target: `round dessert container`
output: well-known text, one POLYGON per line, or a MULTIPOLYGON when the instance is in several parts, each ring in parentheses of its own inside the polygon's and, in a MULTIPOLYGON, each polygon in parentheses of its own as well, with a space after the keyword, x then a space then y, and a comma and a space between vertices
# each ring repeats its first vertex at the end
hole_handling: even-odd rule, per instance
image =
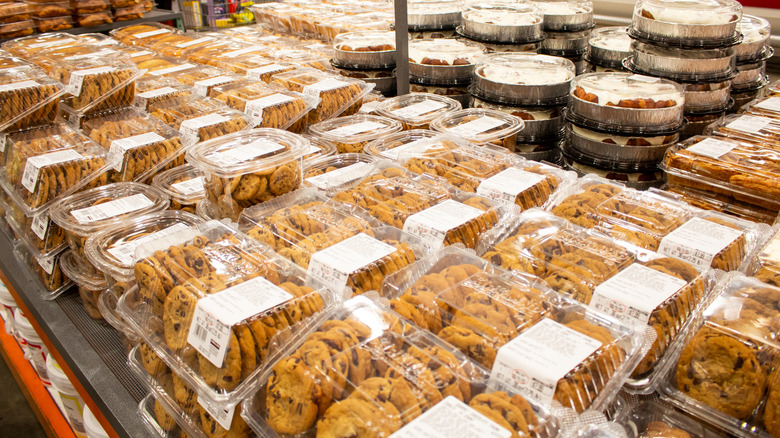
POLYGON ((458 39, 423 39, 409 41, 409 75, 432 85, 458 85, 470 83, 475 64, 480 56, 485 53, 485 47, 479 43, 458 39))
POLYGON ((515 44, 539 41, 543 39, 542 29, 543 15, 537 7, 530 3, 508 2, 491 2, 483 1, 468 4, 463 10, 460 31, 463 35, 473 40, 497 43, 510 43, 515 44))
POLYGON ((376 111, 378 115, 386 117, 400 122, 404 130, 417 129, 428 129, 431 121, 445 113, 463 108, 458 101, 447 97, 428 93, 411 93, 406 95, 394 97, 386 100, 380 104, 376 111))
POLYGON ((737 89, 745 89, 760 83, 766 75, 766 61, 760 61, 755 63, 737 65, 736 68, 737 74, 732 80, 733 87, 737 89))
POLYGON ((333 65, 339 68, 369 70, 391 68, 395 66, 395 31, 387 32, 350 32, 337 35, 333 44, 333 65))
POLYGON ((518 142, 539 142, 558 139, 563 135, 564 123, 563 110, 563 106, 532 107, 534 106, 513 106, 490 102, 475 97, 472 102, 472 107, 500 111, 513 116, 521 118, 524 122, 525 126, 523 130, 518 134, 518 142))
POLYGON ((687 82, 714 81, 730 79, 735 70, 734 48, 700 49, 687 49, 671 47, 663 47, 638 41, 632 41, 631 54, 626 60, 627 66, 631 70, 654 76, 662 76, 678 81, 687 82))
POLYGON ((743 15, 741 20, 736 29, 743 35, 743 41, 735 47, 735 52, 737 63, 747 62, 748 63, 764 59, 772 56, 773 50, 768 44, 771 35, 770 28, 770 23, 764 18, 751 15, 743 15))
POLYGON ((654 136, 625 136, 600 132, 581 127, 570 123, 567 128, 568 140, 567 146, 571 149, 591 157, 604 160, 628 163, 647 163, 656 164, 661 161, 667 149, 679 140, 679 133, 654 136))
POLYGON ((631 43, 631 38, 628 36, 626 28, 621 26, 607 27, 592 30, 588 42, 587 56, 590 63, 600 66, 622 70, 622 61, 629 55, 631 43))
POLYGON ((722 121, 725 117, 727 111, 722 111, 717 113, 704 115, 686 115, 686 120, 687 122, 684 126, 680 134, 680 140, 684 140, 690 137, 703 134, 706 127, 715 122, 722 121))
POLYGON ((452 86, 430 85, 416 83, 410 78, 410 92, 419 93, 428 93, 445 96, 455 100, 461 104, 462 108, 466 108, 470 106, 472 97, 467 86, 452 86))
POLYGON ((410 0, 407 4, 408 27, 410 31, 441 30, 454 29, 460 22, 463 2, 450 0, 410 0))
POLYGON ((742 7, 736 0, 638 0, 634 8, 631 27, 628 33, 637 38, 682 47, 721 47, 736 44, 741 37, 736 28, 741 19, 742 7))
POLYGON ((487 53, 504 52, 536 52, 541 47, 541 43, 539 42, 520 44, 512 44, 492 43, 484 42, 482 43, 485 47, 487 53))
POLYGON ((549 31, 545 33, 545 37, 541 44, 540 51, 557 56, 571 57, 586 54, 591 31, 588 30, 574 32, 553 32, 549 31))
POLYGON ((593 27, 593 3, 589 0, 546 0, 534 2, 541 10, 544 16, 544 20, 543 27, 545 31, 563 31, 567 32, 578 31, 588 29, 593 27))
POLYGON ((663 172, 659 170, 635 171, 628 171, 613 169, 607 169, 595 166, 590 163, 576 160, 568 155, 566 151, 564 151, 563 161, 566 169, 575 171, 581 177, 589 174, 593 174, 608 179, 619 182, 630 188, 641 190, 646 190, 653 187, 659 187, 664 183, 663 176, 663 172))
POLYGON ((685 93, 685 98, 684 113, 706 112, 710 113, 714 110, 723 110, 729 105, 731 81, 725 81, 721 82, 701 83, 682 83, 685 93))

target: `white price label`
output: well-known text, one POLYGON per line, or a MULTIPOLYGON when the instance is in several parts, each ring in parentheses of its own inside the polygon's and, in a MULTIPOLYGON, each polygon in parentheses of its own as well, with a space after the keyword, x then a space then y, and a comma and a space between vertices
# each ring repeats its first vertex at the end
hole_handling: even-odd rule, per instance
POLYGON ((551 406, 558 381, 602 346, 599 341, 545 317, 539 322, 519 335, 499 349, 490 375, 489 386, 494 389, 517 392, 547 407, 551 406))
POLYGON ((122 139, 114 140, 110 145, 108 156, 108 161, 114 170, 121 171, 125 155, 130 150, 165 140, 165 138, 154 132, 145 133, 122 139))
POLYGON ((633 264, 596 287, 589 305, 593 309, 612 316, 625 323, 631 324, 646 325, 652 312, 659 306, 687 284, 684 280, 644 266, 639 264, 633 264))
POLYGON ((38 82, 33 80, 27 80, 23 81, 16 82, 0 85, 0 92, 6 92, 20 89, 25 88, 38 87, 36 86, 42 85, 38 82))
POLYGON ((772 119, 758 116, 742 115, 744 116, 739 117, 726 125, 726 127, 732 129, 748 133, 756 133, 765 128, 771 123, 772 119))
POLYGON ((383 123, 368 121, 361 122, 344 126, 327 131, 327 134, 334 136, 345 137, 351 136, 381 129, 387 126, 383 123))
POLYGON ((246 78, 261 80, 263 75, 274 72, 280 71, 285 69, 289 67, 287 67, 277 64, 271 64, 263 66, 254 68, 246 70, 246 78))
POLYGON ((22 177, 22 186, 32 193, 35 192, 41 168, 54 165, 65 162, 79 160, 84 157, 73 149, 66 149, 59 151, 53 152, 28 158, 26 162, 22 177))
POLYGON ((202 43, 210 41, 212 41, 216 38, 207 36, 176 44, 177 49, 178 48, 186 48, 202 43))
POLYGON ((45 240, 47 231, 49 227, 50 221, 48 214, 40 214, 34 217, 31 225, 31 229, 36 236, 41 240, 45 240))
POLYGON ((490 438, 508 438, 512 436, 512 432, 498 424, 453 396, 449 396, 390 436, 390 438, 467 438, 471 437, 490 438))
POLYGON ((52 256, 35 258, 40 267, 50 276, 53 272, 55 264, 55 259, 56 255, 52 256))
MULTIPOLYGON (((126 266, 132 266, 136 249, 137 248, 142 245, 154 241, 166 238, 189 228, 188 226, 182 223, 178 223, 164 229, 131 241, 126 242, 114 247, 108 248, 109 253, 126 266)), ((167 247, 171 245, 166 243, 167 247)))
POLYGON ((32 44, 27 47, 35 49, 40 48, 49 48, 69 44, 74 41, 71 39, 59 39, 59 40, 44 42, 32 44))
POLYGON ((406 152, 412 150, 416 153, 422 154, 429 149, 438 144, 429 138, 423 138, 400 146, 380 152, 381 155, 390 159, 396 161, 406 152))
POLYGON ((162 76, 168 74, 190 69, 197 67, 193 64, 186 63, 184 64, 176 65, 174 66, 149 72, 148 74, 154 76, 162 76))
POLYGON ((167 86, 137 94, 137 98, 138 97, 145 99, 155 98, 169 94, 174 93, 177 91, 174 87, 167 86))
POLYGON ((401 118, 412 118, 421 116, 421 115, 430 113, 446 107, 447 105, 443 102, 432 100, 428 100, 420 102, 408 106, 391 111, 391 114, 401 118))
POLYGON ((230 409, 215 408, 206 402, 201 401, 199 395, 197 400, 199 404, 210 416, 216 420, 219 425, 226 430, 230 430, 235 412, 235 410, 238 405, 233 405, 230 409))
POLYGON ((103 66, 89 69, 73 71, 70 75, 68 84, 65 88, 65 91, 70 94, 76 96, 80 95, 85 77, 92 75, 96 75, 110 72, 115 70, 115 67, 111 66, 103 66))
POLYGON ((231 328, 238 323, 282 304, 294 298, 291 294, 262 277, 257 277, 201 299, 197 303, 188 335, 188 342, 218 368, 222 366, 229 344, 231 328))
POLYGON ((305 86, 303 89, 303 94, 311 95, 319 98, 320 93, 324 91, 334 90, 335 89, 345 87, 349 85, 349 83, 332 78, 329 78, 310 85, 305 86))
POLYGON ((359 113, 364 114, 369 114, 375 111, 379 106, 382 102, 377 100, 378 101, 373 101, 366 103, 364 103, 361 107, 359 111, 359 113))
POLYGON ((186 120, 181 123, 179 130, 185 138, 191 142, 195 142, 199 141, 199 130, 205 127, 227 122, 230 118, 219 114, 211 114, 202 116, 186 120))
POLYGON ((626 79, 630 80, 647 83, 656 83, 660 80, 658 78, 647 76, 634 74, 630 76, 626 79))
POLYGON ((244 112, 253 118, 254 123, 259 124, 262 122, 263 110, 269 107, 286 103, 295 100, 295 97, 277 93, 257 99, 247 101, 245 107, 244 112))
POLYGON ((754 108, 765 109, 765 110, 776 111, 780 112, 780 97, 771 97, 767 99, 754 105, 754 108))
POLYGON ((692 153, 709 157, 714 159, 718 159, 723 155, 729 152, 738 146, 738 144, 719 140, 712 138, 707 138, 687 148, 686 150, 692 153))
POLYGON ((171 184, 171 188, 175 190, 181 194, 185 196, 190 196, 204 193, 205 192, 203 176, 199 176, 191 179, 186 180, 171 184))
POLYGON ((484 116, 479 118, 457 126, 448 129, 448 132, 454 135, 466 138, 472 137, 494 129, 507 124, 505 121, 488 116, 484 116))
POLYGON ((662 239, 657 252, 672 257, 688 262, 698 267, 703 268, 710 266, 714 257, 727 247, 743 234, 741 230, 732 228, 699 218, 693 218, 670 233, 662 239))
POLYGON ((149 31, 133 34, 132 37, 139 39, 147 38, 153 36, 160 35, 168 33, 170 33, 173 31, 166 29, 158 29, 150 31, 149 31))
POLYGON ((154 54, 150 51, 137 51, 139 52, 134 52, 129 55, 132 58, 140 57, 141 56, 151 55, 154 54))
POLYGON ((117 53, 116 51, 106 49, 102 49, 102 50, 95 52, 77 55, 72 56, 64 58, 65 61, 73 61, 82 59, 103 57, 117 53))
POLYGON ((239 146, 223 151, 211 153, 206 157, 214 163, 224 166, 228 166, 233 165, 254 159, 260 157, 274 154, 279 151, 284 149, 284 146, 269 140, 262 139, 249 143, 243 144, 239 146))
POLYGON ((465 204, 449 199, 408 217, 404 224, 403 230, 411 234, 419 237, 434 249, 442 247, 446 236, 447 232, 475 219, 484 213, 483 211, 465 204))
POLYGON ((515 168, 509 168, 483 181, 478 187, 476 193, 487 198, 500 201, 509 204, 514 204, 518 195, 533 187, 546 179, 546 175, 534 173, 515 168))
POLYGON ((219 56, 221 58, 231 58, 250 53, 257 52, 261 51, 266 49, 263 47, 260 46, 256 47, 248 47, 227 52, 226 52, 219 56))
POLYGON ((196 94, 200 95, 206 98, 211 87, 224 84, 232 81, 235 79, 233 77, 225 75, 215 77, 195 82, 194 87, 196 94))
POLYGON ((358 162, 354 164, 319 175, 305 179, 308 183, 320 189, 325 190, 329 188, 337 187, 364 177, 371 171, 372 167, 369 163, 358 162))
POLYGON ((79 222, 84 224, 107 219, 153 206, 155 203, 144 194, 136 194, 93 206, 71 211, 71 215, 79 222))
POLYGON ((336 244, 313 254, 308 267, 308 275, 325 283, 335 291, 341 291, 347 283, 349 275, 374 262, 396 251, 397 249, 366 234, 360 233, 336 244))

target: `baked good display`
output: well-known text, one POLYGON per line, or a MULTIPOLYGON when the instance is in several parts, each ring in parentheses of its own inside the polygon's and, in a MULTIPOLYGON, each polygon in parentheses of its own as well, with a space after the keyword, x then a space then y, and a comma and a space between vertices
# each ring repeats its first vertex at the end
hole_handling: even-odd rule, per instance
POLYGON ((588 42, 587 56, 589 62, 595 66, 618 71, 624 70, 622 63, 623 59, 629 56, 631 40, 627 33, 627 28, 620 26, 610 26, 592 30, 588 42))
POLYGON ((320 102, 316 108, 309 112, 308 123, 312 124, 342 115, 344 116, 356 114, 362 104, 362 98, 372 89, 365 82, 308 68, 304 68, 282 73, 276 74, 271 78, 271 83, 281 85, 289 90, 321 98, 320 102))
POLYGON ((574 63, 566 59, 550 56, 531 53, 493 53, 482 58, 475 70, 473 92, 480 99, 511 105, 561 105, 566 103, 570 82, 576 75, 574 63))
POLYGON ((718 47, 733 44, 739 40, 737 29, 742 13, 742 5, 734 0, 692 0, 641 0, 635 4, 629 33, 633 36, 662 44, 672 44, 684 47, 718 47))
POLYGON ((336 145, 338 153, 361 153, 367 143, 380 137, 400 131, 403 127, 399 121, 384 117, 364 114, 359 114, 346 117, 340 117, 320 122, 309 127, 309 132, 313 135, 320 137, 336 145))
POLYGON ((736 29, 743 35, 743 39, 735 48, 736 61, 739 63, 756 61, 763 59, 767 56, 771 56, 769 53, 771 50, 767 44, 771 34, 769 22, 764 18, 747 14, 743 14, 741 19, 736 29))
POLYGON ((442 115, 449 112, 461 109, 461 103, 447 97, 424 93, 412 93, 403 96, 399 96, 382 101, 378 106, 376 110, 376 114, 401 122, 403 130, 422 129, 429 129, 430 122, 442 115))
POLYGON ((210 96, 236 110, 243 112, 252 117, 254 126, 271 128, 284 129, 298 133, 303 132, 306 126, 308 112, 317 106, 318 101, 314 97, 291 91, 278 86, 272 86, 262 81, 250 79, 242 79, 226 84, 213 87, 210 96))
POLYGON ((341 34, 336 37, 333 44, 333 61, 335 66, 343 68, 367 70, 391 68, 395 66, 395 32, 351 32, 341 34))
POLYGON ((740 275, 733 275, 725 279, 719 297, 704 311, 703 318, 693 326, 686 336, 684 346, 672 359, 676 366, 669 374, 664 390, 674 405, 687 404, 687 410, 697 416, 717 424, 728 433, 737 435, 744 434, 746 430, 758 430, 771 436, 778 436, 775 424, 776 408, 774 400, 776 389, 776 339, 778 323, 777 298, 780 294, 780 289, 740 275))
POLYGON ((158 172, 184 164, 183 150, 184 144, 180 134, 169 127, 162 124, 137 109, 131 108, 88 116, 82 123, 82 132, 109 152, 105 160, 110 166, 108 173, 108 182, 132 181, 146 182, 158 172))
POLYGON ((343 190, 351 184, 359 182, 373 171, 379 160, 377 157, 361 153, 348 153, 331 156, 317 156, 309 159, 305 158, 303 170, 303 187, 315 187, 326 192, 343 190))
POLYGON ((735 71, 734 47, 706 49, 686 49, 674 47, 659 46, 635 40, 631 44, 631 56, 625 61, 629 69, 653 76, 663 76, 679 82, 721 81, 730 79, 735 71))
POLYGON ((0 128, 4 130, 17 130, 50 123, 54 121, 58 108, 59 97, 65 94, 62 85, 46 76, 40 70, 22 66, 5 68, 0 71, 0 100, 2 104, 0 111, 0 128))
POLYGON ((409 41, 409 71, 411 77, 446 85, 468 84, 471 80, 471 76, 478 58, 485 52, 484 46, 478 43, 459 39, 421 39, 409 41))
POLYGON ((300 67, 292 63, 284 62, 278 62, 270 58, 254 54, 247 54, 237 57, 223 60, 217 63, 217 67, 228 70, 240 75, 245 75, 248 79, 261 80, 269 84, 273 75, 288 72, 300 67))
POLYGON ((152 178, 151 185, 159 189, 170 197, 171 203, 169 209, 184 211, 194 214, 196 214, 196 204, 206 197, 204 185, 204 176, 203 172, 188 164, 184 164, 159 173, 152 178))
POLYGON ((557 0, 555 1, 545 1, 537 2, 537 5, 543 14, 544 26, 544 31, 562 31, 569 32, 586 30, 593 27, 593 3, 588 0, 557 0))
POLYGON ((543 39, 542 29, 543 15, 538 6, 530 3, 482 3, 474 2, 466 5, 461 14, 462 15, 460 31, 463 35, 471 39, 496 43, 510 43, 515 44, 535 42, 543 39))
POLYGON ((308 142, 298 135, 272 128, 260 128, 232 134, 211 141, 199 143, 187 151, 187 162, 204 172, 206 194, 209 201, 217 207, 221 218, 229 218, 236 220, 243 209, 267 201, 295 190, 300 186, 302 158, 308 148, 308 142))
POLYGON ((430 124, 430 128, 435 131, 449 134, 463 138, 475 144, 490 144, 505 148, 510 151, 514 151, 518 133, 525 127, 522 119, 502 112, 488 109, 469 108, 444 114, 433 120, 430 124))
POLYGON ((680 133, 661 135, 623 135, 600 132, 571 123, 567 125, 568 141, 568 147, 590 156, 607 161, 639 163, 657 163, 662 160, 666 151, 680 140, 680 133))
POLYGON ((81 58, 73 60, 63 60, 53 65, 49 74, 65 86, 65 91, 70 95, 62 101, 75 110, 83 112, 89 110, 96 111, 112 109, 131 105, 134 99, 135 92, 134 81, 140 74, 139 69, 125 58, 117 56, 113 57, 99 57, 81 58))
POLYGON ((193 96, 189 98, 179 98, 157 103, 149 107, 149 114, 182 133, 182 141, 186 146, 245 130, 251 127, 253 123, 249 116, 230 108, 218 101, 193 96))

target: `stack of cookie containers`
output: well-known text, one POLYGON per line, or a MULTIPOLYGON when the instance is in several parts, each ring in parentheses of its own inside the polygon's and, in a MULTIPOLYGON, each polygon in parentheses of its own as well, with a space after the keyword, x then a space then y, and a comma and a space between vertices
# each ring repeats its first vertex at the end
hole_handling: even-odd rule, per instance
POLYGON ((586 56, 586 60, 590 65, 590 72, 616 72, 625 71, 623 64, 623 60, 629 55, 631 40, 627 32, 627 27, 615 26, 613 27, 605 27, 592 30, 588 43, 588 48, 586 56))
POLYGON ((474 72, 474 83, 469 89, 473 97, 472 107, 497 111, 524 119, 524 128, 518 133, 513 151, 526 159, 556 163, 561 161, 561 147, 564 141, 564 108, 568 99, 569 86, 576 73, 574 64, 568 60, 551 56, 526 53, 494 53, 483 57, 474 72))
POLYGON ((591 30, 595 25, 593 18, 593 2, 589 0, 542 0, 534 2, 544 15, 544 22, 543 27, 545 34, 539 52, 547 55, 563 57, 572 61, 575 65, 577 74, 585 73, 589 65, 585 59, 591 30))
POLYGON ((74 23, 71 14, 71 7, 69 1, 49 1, 31 0, 26 3, 30 6, 33 20, 37 28, 40 33, 62 30, 72 28, 74 23))
POLYGON ((36 24, 31 18, 32 6, 23 2, 8 2, 0 5, 0 39, 12 38, 29 35, 34 33, 36 29, 36 24))
POLYGON ((461 15, 461 24, 457 30, 460 36, 484 44, 488 52, 534 52, 539 49, 540 43, 544 37, 542 30, 543 16, 538 7, 531 3, 525 3, 501 1, 497 2, 471 1, 465 5, 461 15))
POLYGON ((663 182, 663 173, 657 168, 666 150, 679 140, 684 121, 683 110, 685 101, 683 88, 680 84, 664 79, 628 73, 587 73, 577 77, 571 82, 569 104, 566 115, 568 140, 564 147, 565 164, 581 175, 592 173, 622 182, 631 187, 642 189, 660 186, 663 182))
POLYGON ((737 73, 732 82, 731 94, 735 104, 731 111, 736 113, 748 102, 762 95, 764 89, 768 82, 768 77, 766 73, 766 60, 773 56, 774 50, 768 43, 771 31, 769 22, 765 18, 749 15, 743 15, 738 27, 743 36, 742 42, 735 47, 736 55, 736 67, 737 73))
POLYGON ((380 92, 388 98, 396 95, 396 77, 394 72, 395 62, 395 32, 353 32, 340 34, 335 39, 333 45, 333 57, 330 62, 343 76, 361 79, 369 83, 375 84, 374 91, 380 92))
POLYGON ((467 87, 472 83, 472 73, 481 56, 486 52, 485 46, 479 43, 463 39, 446 39, 436 38, 412 40, 409 43, 409 55, 410 91, 444 95, 460 102, 463 108, 469 107, 471 98, 467 87))
POLYGON ((731 81, 736 79, 736 47, 743 39, 737 27, 741 20, 742 6, 735 0, 696 1, 660 0, 640 0, 635 6, 629 33, 633 39, 630 54, 624 63, 626 68, 636 73, 664 78, 678 82, 685 88, 685 115, 689 122, 682 133, 683 139, 700 133, 707 124, 723 116, 732 104, 730 97, 731 81))

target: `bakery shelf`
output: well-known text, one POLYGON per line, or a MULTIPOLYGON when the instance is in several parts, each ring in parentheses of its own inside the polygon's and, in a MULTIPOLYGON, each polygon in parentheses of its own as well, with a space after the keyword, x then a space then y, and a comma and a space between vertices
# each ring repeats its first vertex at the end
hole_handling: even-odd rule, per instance
POLYGON ((28 266, 14 256, 12 240, 4 233, 0 233, 0 253, 7 255, 0 258, 0 277, 43 340, 45 345, 66 373, 82 397, 112 438, 145 438, 150 437, 137 410, 138 403, 147 393, 126 365, 126 354, 116 331, 106 323, 93 320, 87 314, 74 290, 53 301, 44 301, 43 296, 43 287, 28 266))

